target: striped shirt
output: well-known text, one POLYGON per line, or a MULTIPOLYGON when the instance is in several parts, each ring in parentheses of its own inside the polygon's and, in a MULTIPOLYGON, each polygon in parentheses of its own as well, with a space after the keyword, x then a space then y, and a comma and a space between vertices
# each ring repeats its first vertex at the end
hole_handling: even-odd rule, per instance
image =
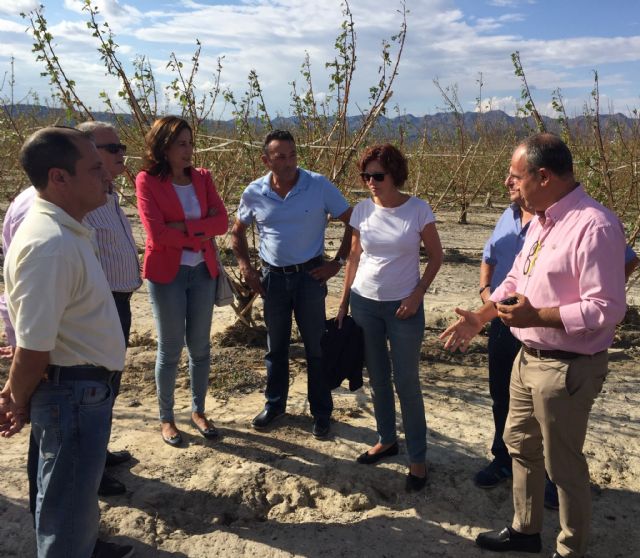
POLYGON ((112 291, 117 292, 131 292, 139 288, 142 283, 137 249, 129 220, 124 214, 118 202, 118 197, 115 192, 108 195, 106 204, 92 211, 85 216, 84 222, 95 229, 100 262, 112 291))

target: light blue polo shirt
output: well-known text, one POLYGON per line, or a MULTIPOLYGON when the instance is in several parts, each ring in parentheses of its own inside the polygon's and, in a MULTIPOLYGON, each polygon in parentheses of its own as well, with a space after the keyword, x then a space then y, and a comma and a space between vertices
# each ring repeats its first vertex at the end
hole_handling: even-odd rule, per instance
POLYGON ((491 236, 485 245, 483 253, 483 262, 495 266, 491 281, 491 292, 503 282, 511 268, 516 257, 522 248, 530 222, 522 228, 521 208, 516 204, 511 204, 503 213, 497 223, 491 236))
POLYGON ((252 182, 242 194, 237 214, 239 221, 248 226, 254 221, 258 229, 260 241, 259 254, 264 261, 278 267, 303 263, 322 254, 324 250, 324 236, 328 215, 335 219, 343 214, 349 207, 348 203, 335 185, 322 175, 299 168, 299 180, 284 199, 271 189, 271 172, 252 182))

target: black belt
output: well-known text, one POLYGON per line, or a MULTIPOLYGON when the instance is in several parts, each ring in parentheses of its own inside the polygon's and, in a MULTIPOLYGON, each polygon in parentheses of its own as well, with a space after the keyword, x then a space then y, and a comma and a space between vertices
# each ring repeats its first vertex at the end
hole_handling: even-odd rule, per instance
POLYGON ((117 372, 108 370, 104 367, 90 365, 68 366, 49 365, 46 370, 47 376, 46 381, 51 383, 58 384, 62 381, 101 381, 110 382, 117 372))
POLYGON ((522 348, 525 353, 529 354, 538 358, 545 358, 559 360, 566 360, 573 359, 587 355, 582 354, 578 353, 565 351, 561 350, 547 350, 532 348, 522 344, 522 348))
POLYGON ((321 255, 313 258, 303 263, 280 267, 274 266, 263 260, 262 261, 263 266, 270 271, 287 274, 311 270, 318 267, 324 263, 324 257, 321 255))
POLYGON ((133 292, 120 292, 112 291, 113 298, 116 300, 123 301, 128 301, 131 299, 133 292))

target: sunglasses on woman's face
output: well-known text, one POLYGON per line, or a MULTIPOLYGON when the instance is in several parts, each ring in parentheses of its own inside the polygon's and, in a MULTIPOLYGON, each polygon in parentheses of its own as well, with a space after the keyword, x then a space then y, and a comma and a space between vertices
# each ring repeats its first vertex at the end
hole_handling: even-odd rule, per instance
POLYGON ((360 176, 364 182, 369 182, 371 178, 372 179, 377 182, 379 182, 383 181, 385 176, 387 173, 382 172, 372 173, 360 172, 360 176))
POLYGON ((119 143, 110 143, 108 144, 104 144, 96 145, 97 148, 106 150, 112 154, 118 154, 121 150, 123 154, 126 153, 127 147, 125 144, 119 143))

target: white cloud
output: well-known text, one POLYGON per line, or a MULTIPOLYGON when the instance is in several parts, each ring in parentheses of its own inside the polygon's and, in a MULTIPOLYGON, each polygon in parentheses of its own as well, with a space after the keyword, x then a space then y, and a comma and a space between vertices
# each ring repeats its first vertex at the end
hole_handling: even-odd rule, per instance
POLYGON ((536 4, 536 0, 489 0, 487 3, 488 5, 496 7, 505 7, 514 8, 520 5, 529 4, 529 5, 536 4))
POLYGON ((14 21, 7 20, 0 18, 0 33, 24 33, 25 25, 13 22, 14 21))
POLYGON ((17 16, 21 13, 25 13, 37 9, 40 4, 39 0, 14 0, 7 2, 3 2, 0 6, 0 14, 4 14, 13 16, 17 16))

